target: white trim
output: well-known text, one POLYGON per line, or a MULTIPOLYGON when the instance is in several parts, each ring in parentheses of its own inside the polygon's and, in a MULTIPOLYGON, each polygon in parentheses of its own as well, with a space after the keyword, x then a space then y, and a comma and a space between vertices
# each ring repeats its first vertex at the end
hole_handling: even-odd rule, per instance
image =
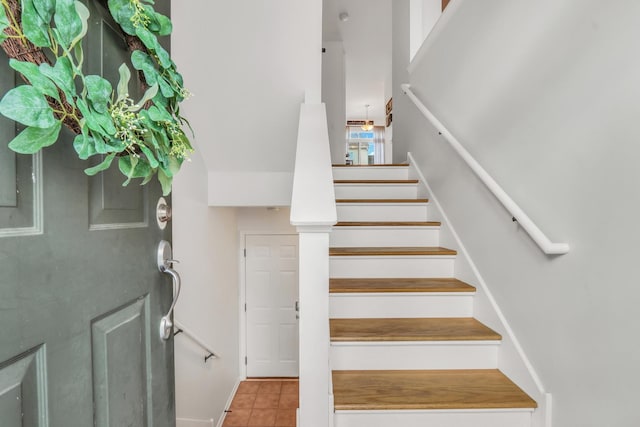
MULTIPOLYGON (((457 233, 452 223, 449 219, 446 214, 410 152, 407 152, 408 161, 426 189, 432 202, 441 215, 443 224, 447 224, 448 229, 456 243, 459 257, 460 255, 468 264, 479 286, 486 297, 499 320, 506 336, 503 336, 503 340, 508 339, 513 345, 530 378, 537 388, 538 394, 544 398, 544 403, 538 401, 539 408, 545 410, 545 420, 551 420, 551 407, 540 408, 551 400, 551 394, 546 393, 544 386, 516 337, 506 318, 500 309, 487 284, 483 278, 457 233)), ((550 424, 545 424, 545 427, 550 427, 550 424)))
POLYGON ((236 382, 228 398, 222 414, 220 416, 216 425, 216 427, 222 427, 227 414, 226 409, 227 411, 230 407, 234 397, 241 382, 245 377, 239 377, 236 381, 236 382))
POLYGON ((570 249, 568 244, 564 243, 553 243, 517 204, 500 186, 433 114, 417 97, 411 90, 409 84, 401 84, 402 89, 415 105, 422 114, 427 118, 476 175, 510 213, 518 223, 529 235, 545 254, 550 255, 562 255, 568 253, 570 249))
POLYGON ((176 421, 177 427, 185 427, 183 423, 188 423, 186 427, 193 427, 195 424, 200 425, 203 427, 213 427, 214 425, 214 419, 203 420, 199 419, 183 418, 176 418, 176 421))

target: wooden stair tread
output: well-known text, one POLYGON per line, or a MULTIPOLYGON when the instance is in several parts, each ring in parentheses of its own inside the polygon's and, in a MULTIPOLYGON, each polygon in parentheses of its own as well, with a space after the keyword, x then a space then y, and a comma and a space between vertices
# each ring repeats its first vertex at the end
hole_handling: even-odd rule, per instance
POLYGON ((407 293, 430 292, 457 292, 464 293, 475 292, 476 288, 455 278, 330 278, 330 293, 407 293))
POLYGON ((428 227, 433 226, 441 226, 441 222, 433 221, 342 221, 335 224, 334 226, 340 227, 341 226, 345 227, 348 226, 367 226, 371 227, 382 226, 403 227, 424 226, 428 227))
POLYGON ((350 318, 348 319, 330 319, 330 334, 332 342, 351 342, 355 341, 364 342, 419 341, 497 341, 502 339, 501 335, 497 333, 474 318, 350 318))
POLYGON ((416 203, 421 204, 428 203, 428 199, 424 198, 425 199, 336 199, 336 203, 365 203, 369 204, 380 203, 405 203, 409 204, 412 203, 416 203))
POLYGON ((424 255, 429 256, 454 255, 458 253, 454 250, 441 247, 331 247, 329 250, 329 256, 420 256, 424 255))
POLYGON ((378 371, 332 371, 335 410, 409 410, 432 409, 494 409, 517 408, 532 409, 537 407, 536 402, 498 370, 436 370, 418 371, 414 370, 378 371))
POLYGON ((358 164, 358 165, 336 164, 332 164, 332 167, 351 167, 355 168, 364 167, 407 167, 410 165, 406 164, 372 164, 362 165, 358 164))
POLYGON ((334 180, 334 184, 417 184, 419 180, 415 179, 408 179, 404 180, 392 179, 337 179, 339 180, 334 180))

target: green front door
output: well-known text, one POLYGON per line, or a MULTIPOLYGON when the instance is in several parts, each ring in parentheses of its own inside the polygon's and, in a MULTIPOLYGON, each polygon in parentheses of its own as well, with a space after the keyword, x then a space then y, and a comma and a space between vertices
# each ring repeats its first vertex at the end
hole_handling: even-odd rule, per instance
MULTIPOLYGON (((73 135, 66 131, 57 143, 35 156, 16 155, 5 147, 19 130, 13 122, 0 117, 0 427, 73 427, 108 426, 158 427, 175 426, 173 360, 173 341, 160 338, 159 325, 172 300, 172 282, 169 276, 157 271, 156 252, 160 240, 171 240, 170 226, 161 231, 155 220, 156 203, 162 192, 155 181, 143 187, 134 183, 122 188, 123 177, 115 169, 89 179, 82 171, 91 164, 78 160, 72 146, 73 135)), ((122 36, 110 21, 102 2, 90 0, 91 26, 85 51, 88 66, 113 81, 119 65, 129 57, 122 36)), ((0 93, 20 82, 8 65, 3 53, 0 62, 0 93)), ((167 14, 169 1, 156 1, 156 9, 167 14)))

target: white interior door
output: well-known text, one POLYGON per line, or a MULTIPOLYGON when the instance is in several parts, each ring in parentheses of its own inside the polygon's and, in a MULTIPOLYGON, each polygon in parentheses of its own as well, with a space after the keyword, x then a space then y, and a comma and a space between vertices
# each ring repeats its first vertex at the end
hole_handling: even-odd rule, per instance
POLYGON ((246 276, 247 377, 298 377, 298 323, 295 306, 298 299, 298 235, 248 235, 245 242, 246 254, 246 276))

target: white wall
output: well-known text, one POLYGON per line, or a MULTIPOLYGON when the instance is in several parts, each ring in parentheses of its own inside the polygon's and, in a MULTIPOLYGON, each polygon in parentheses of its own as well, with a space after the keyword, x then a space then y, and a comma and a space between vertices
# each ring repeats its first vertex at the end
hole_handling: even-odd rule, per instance
MULTIPOLYGON (((299 109, 307 94, 309 102, 320 102, 321 74, 321 0, 281 0, 277 2, 259 2, 248 0, 217 2, 206 0, 191 0, 182 7, 173 7, 174 31, 172 41, 174 59, 185 79, 185 85, 195 96, 184 103, 186 115, 196 131, 196 138, 208 169, 217 173, 210 181, 211 191, 222 198, 215 205, 229 205, 237 202, 223 199, 226 191, 216 191, 216 187, 233 185, 234 173, 248 173, 246 179, 252 182, 269 181, 273 183, 274 199, 278 199, 283 192, 290 192, 291 180, 279 180, 281 173, 291 173, 293 169, 299 109)), ((250 206, 253 193, 251 185, 238 187, 234 196, 250 206)))
MULTIPOLYGON (((562 257, 546 257, 486 190, 411 104, 394 98, 395 155, 412 152, 548 390, 554 397, 553 424, 559 426, 640 426, 640 412, 636 411, 637 380, 640 376, 637 311, 640 289, 635 283, 640 273, 637 245, 640 235, 637 219, 640 208, 640 168, 636 167, 640 156, 640 84, 640 56, 635 54, 640 36, 640 3, 634 1, 604 2, 597 0, 538 1, 458 0, 447 25, 428 42, 432 43, 409 78, 415 92, 552 240, 570 243, 572 252, 562 257)), ((400 1, 394 8, 394 24, 403 11, 400 1)))
POLYGON ((173 237, 174 257, 181 262, 175 266, 182 276, 183 287, 175 311, 175 318, 210 346, 221 358, 202 362, 205 352, 183 334, 175 336, 176 410, 179 426, 183 425, 181 419, 202 420, 217 420, 225 408, 228 398, 239 378, 239 356, 238 247, 235 208, 210 208, 207 203, 207 171, 200 155, 195 152, 190 162, 186 162, 174 181, 172 202, 173 206, 173 237))
POLYGON ((327 121, 330 143, 331 159, 333 164, 342 164, 345 162, 346 146, 345 136, 346 116, 346 90, 345 57, 343 43, 334 41, 324 41, 323 44, 325 51, 322 56, 322 102, 326 104, 327 117, 327 121))

